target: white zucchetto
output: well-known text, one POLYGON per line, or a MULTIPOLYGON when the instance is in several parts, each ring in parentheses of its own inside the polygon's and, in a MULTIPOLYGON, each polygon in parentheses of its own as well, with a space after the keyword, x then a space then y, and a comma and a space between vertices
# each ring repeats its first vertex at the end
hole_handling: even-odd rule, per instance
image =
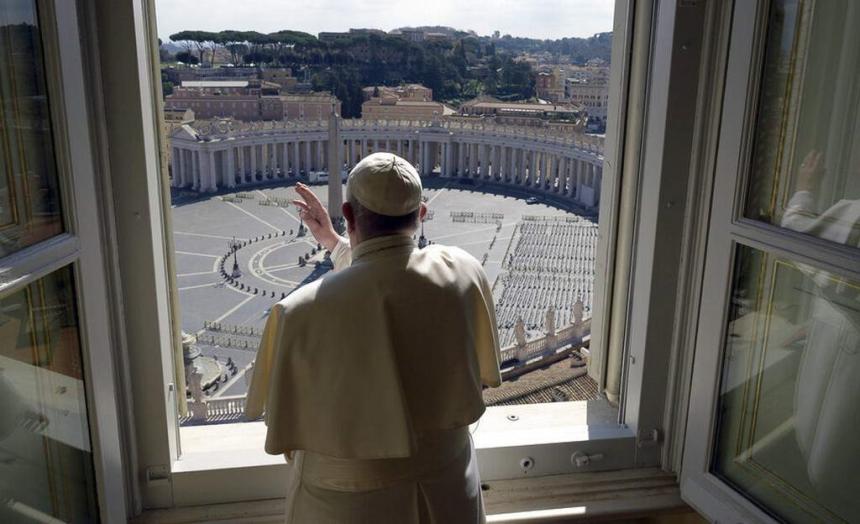
POLYGON ((422 196, 422 186, 419 174, 407 160, 391 153, 374 153, 361 160, 350 173, 347 180, 346 189, 347 200, 354 199, 368 210, 381 215, 390 216, 400 216, 408 214, 419 208, 422 196))

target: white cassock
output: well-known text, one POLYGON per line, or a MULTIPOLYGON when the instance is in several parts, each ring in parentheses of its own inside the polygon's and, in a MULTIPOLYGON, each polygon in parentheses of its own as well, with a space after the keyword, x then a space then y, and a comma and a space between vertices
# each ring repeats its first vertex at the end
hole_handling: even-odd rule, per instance
MULTIPOLYGON (((809 306, 811 321, 807 328, 806 345, 800 365, 795 394, 795 431, 797 441, 806 461, 807 474, 819 497, 845 514, 858 514, 860 510, 857 488, 860 483, 860 374, 860 289, 836 275, 805 264, 796 263, 797 268, 813 281, 815 297, 809 306)), ((790 200, 781 222, 784 227, 855 248, 860 247, 860 200, 841 200, 821 214, 814 212, 813 197, 809 192, 799 191, 790 200)))
POLYGON ((353 250, 343 241, 332 253, 336 271, 297 290, 273 307, 259 347, 245 414, 252 420, 265 412, 267 453, 287 455, 288 468, 287 523, 476 523, 485 521, 474 448, 467 427, 484 413, 482 386, 500 385, 498 337, 490 284, 479 262, 461 249, 434 245, 418 250, 408 235, 391 235, 364 241, 353 250))

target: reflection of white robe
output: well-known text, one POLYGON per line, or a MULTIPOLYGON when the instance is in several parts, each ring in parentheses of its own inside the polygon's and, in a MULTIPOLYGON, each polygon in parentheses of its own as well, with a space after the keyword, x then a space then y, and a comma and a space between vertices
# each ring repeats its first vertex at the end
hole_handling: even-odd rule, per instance
POLYGON ((482 522, 483 514, 474 449, 466 427, 483 413, 482 386, 500 384, 498 339, 491 289, 479 262, 461 250, 437 245, 417 250, 409 236, 397 235, 368 239, 352 250, 343 242, 332 253, 336 272, 295 291, 272 309, 257 357, 246 408, 248 418, 256 418, 265 410, 267 427, 266 452, 287 454, 290 471, 287 498, 287 521, 300 523, 351 522, 482 522))
MULTIPOLYGON (((819 498, 845 514, 856 512, 860 509, 856 495, 857 487, 860 483, 860 290, 836 275, 799 263, 798 268, 816 284, 816 296, 811 305, 805 347, 798 375, 795 397, 795 428, 797 440, 806 460, 808 477, 816 489, 819 498)), ((842 200, 820 215, 812 212, 812 195, 807 192, 799 192, 789 201, 781 226, 853 247, 860 247, 860 200, 842 200)))

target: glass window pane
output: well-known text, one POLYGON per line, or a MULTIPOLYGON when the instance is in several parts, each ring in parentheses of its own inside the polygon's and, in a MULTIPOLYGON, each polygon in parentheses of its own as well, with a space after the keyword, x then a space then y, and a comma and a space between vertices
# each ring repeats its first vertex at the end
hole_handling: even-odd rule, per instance
POLYGON ((26 288, 0 300, 0 522, 67 522, 94 522, 99 519, 84 387, 83 368, 72 271, 67 267, 35 282, 26 288))
POLYGON ((715 473, 770 511, 791 522, 833 522, 854 521, 860 510, 857 488, 860 484, 860 361, 860 283, 823 270, 742 246, 737 259, 718 412, 718 430, 713 468, 715 473))
POLYGON ((34 0, 9 0, 0 4, 0 169, 0 257, 16 251, 62 232, 63 228, 60 206, 58 175, 53 146, 44 67, 36 7, 34 0))
POLYGON ((850 0, 815 2, 796 0, 777 0, 772 3, 768 27, 759 112, 755 129, 755 141, 746 211, 746 216, 843 244, 860 247, 860 33, 856 29, 860 23, 860 4, 850 0))

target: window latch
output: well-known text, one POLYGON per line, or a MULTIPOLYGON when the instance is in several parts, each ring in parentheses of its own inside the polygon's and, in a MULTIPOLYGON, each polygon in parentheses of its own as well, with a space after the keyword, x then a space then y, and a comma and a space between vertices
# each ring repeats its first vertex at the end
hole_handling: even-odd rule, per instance
POLYGON ((156 466, 150 466, 145 469, 146 479, 146 486, 156 486, 168 484, 170 483, 170 476, 168 467, 164 465, 160 465, 156 466))
POLYGON ((573 466, 579 467, 583 467, 588 465, 592 462, 602 460, 604 457, 603 453, 587 454, 581 451, 577 451, 572 454, 571 458, 571 462, 573 466))
POLYGON ((653 447, 658 445, 661 439, 661 433, 659 429, 651 429, 653 430, 640 432, 637 439, 637 447, 640 448, 653 447))

